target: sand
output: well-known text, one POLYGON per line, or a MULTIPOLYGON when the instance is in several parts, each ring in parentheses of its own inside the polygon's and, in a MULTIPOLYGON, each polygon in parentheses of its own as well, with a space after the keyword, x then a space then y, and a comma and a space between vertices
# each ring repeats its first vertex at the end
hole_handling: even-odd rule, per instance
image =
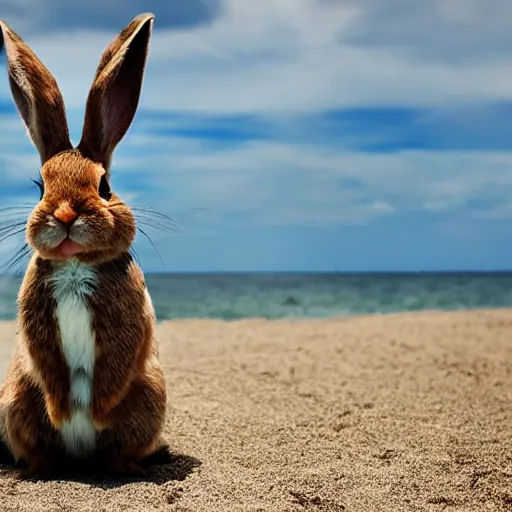
MULTIPOLYGON (((151 467, 148 479, 105 480, 86 473, 48 481, 20 481, 11 467, 3 466, 0 478, 0 510, 5 511, 260 511, 485 511, 512 510, 512 311, 485 311, 479 312, 405 314, 333 320, 268 321, 176 321, 159 324, 158 333, 169 390, 169 416, 165 436, 172 450, 172 464, 151 467)), ((0 324, 2 369, 14 343, 15 323, 0 324)))

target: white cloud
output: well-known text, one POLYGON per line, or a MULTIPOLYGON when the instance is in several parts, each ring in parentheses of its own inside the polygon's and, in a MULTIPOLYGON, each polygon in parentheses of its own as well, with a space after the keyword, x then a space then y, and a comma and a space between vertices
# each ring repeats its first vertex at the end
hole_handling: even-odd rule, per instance
POLYGON ((387 47, 413 58, 431 61, 444 61, 457 65, 462 62, 495 61, 508 60, 510 54, 508 49, 512 43, 509 20, 512 14, 512 5, 506 0, 493 0, 491 4, 486 0, 431 0, 427 2, 412 2, 408 0, 347 0, 349 4, 359 7, 359 16, 344 35, 346 40, 358 45, 368 47, 387 47))
MULTIPOLYGON (((364 153, 333 145, 314 146, 314 122, 308 123, 322 109, 361 106, 451 106, 512 97, 512 56, 496 50, 504 45, 509 4, 500 0, 484 11, 480 0, 412 4, 401 0, 346 2, 331 0, 226 0, 221 14, 212 24, 178 31, 158 30, 158 18, 140 107, 204 115, 255 114, 271 122, 271 130, 297 130, 299 142, 252 141, 221 145, 186 137, 150 134, 157 126, 182 128, 192 121, 188 119, 136 119, 136 126, 122 143, 115 158, 113 173, 125 196, 140 204, 162 203, 161 210, 208 223, 252 223, 258 225, 358 223, 409 214, 440 215, 456 211, 491 219, 508 215, 507 194, 512 186, 512 156, 507 152, 407 151, 396 153, 364 153), (148 191, 129 184, 135 176, 148 182, 148 191), (474 211, 465 209, 476 199, 485 204, 474 211), (492 59, 472 50, 481 45, 492 59), (206 208, 207 212, 191 214, 190 207, 206 208), (289 113, 307 114, 302 119, 289 113)), ((116 32, 82 30, 69 33, 21 34, 58 78, 67 102, 73 141, 78 141, 86 95, 101 53, 116 32)), ((3 160, 2 173, 9 183, 24 182, 37 171, 38 160, 18 117, 2 116, 0 151, 3 160)), ((0 96, 11 100, 7 78, 0 80, 0 96)))
MULTIPOLYGON (((395 153, 365 153, 344 148, 319 146, 305 142, 295 143, 250 140, 233 146, 171 136, 149 136, 144 132, 132 134, 130 143, 120 147, 113 165, 114 186, 125 200, 134 205, 147 207, 152 206, 176 219, 179 227, 191 226, 193 230, 209 230, 231 225, 242 226, 307 226, 363 224, 389 218, 400 219, 415 215, 424 218, 455 215, 469 222, 474 218, 491 221, 510 217, 509 192, 512 188, 512 154, 507 152, 451 151, 403 151, 395 153), (133 153, 133 148, 144 148, 133 153)), ((15 188, 16 197, 3 197, 4 202, 33 204, 38 196, 34 186, 33 196, 21 197, 30 192, 28 177, 35 174, 35 151, 11 153, 0 139, 0 153, 8 156, 2 173, 3 181, 13 185, 26 183, 27 190, 15 188)))
MULTIPOLYGON (((210 148, 206 145, 192 150, 186 144, 181 152, 179 144, 170 143, 168 151, 163 150, 168 139, 156 137, 149 142, 147 155, 128 157, 121 155, 116 162, 117 178, 122 183, 125 170, 147 169, 146 179, 154 184, 154 193, 166 199, 166 207, 172 215, 190 215, 186 211, 192 207, 204 208, 207 212, 202 217, 203 221, 261 225, 358 224, 385 217, 415 215, 424 216, 456 213, 464 217, 480 216, 507 201, 512 185, 512 154, 507 152, 473 151, 405 151, 394 153, 368 153, 344 149, 320 147, 304 143, 296 144, 265 141, 251 141, 232 147, 210 148), (151 148, 160 148, 156 155, 151 148), (476 200, 479 208, 472 207, 476 200)), ((136 200, 153 201, 141 195, 136 200)))
MULTIPOLYGON (((176 31, 159 30, 157 20, 141 105, 150 109, 223 114, 249 112, 268 115, 283 112, 306 112, 351 106, 402 105, 416 106, 449 105, 460 103, 512 98, 512 63, 507 42, 512 42, 506 22, 510 17, 509 2, 495 0, 492 8, 483 7, 482 0, 460 3, 437 0, 434 5, 414 7, 403 0, 344 2, 329 0, 225 0, 220 16, 209 25, 176 31), (481 46, 494 58, 483 59, 474 49, 481 46)), ((70 34, 41 33, 24 37, 58 78, 69 108, 82 109, 99 56, 116 32, 80 30, 70 34)), ((8 96, 8 89, 5 79, 0 85, 0 95, 8 96)))
POLYGON ((504 197, 503 202, 498 204, 489 206, 490 207, 481 211, 477 211, 472 213, 472 217, 479 219, 490 221, 507 220, 512 220, 512 203, 505 198, 504 197))

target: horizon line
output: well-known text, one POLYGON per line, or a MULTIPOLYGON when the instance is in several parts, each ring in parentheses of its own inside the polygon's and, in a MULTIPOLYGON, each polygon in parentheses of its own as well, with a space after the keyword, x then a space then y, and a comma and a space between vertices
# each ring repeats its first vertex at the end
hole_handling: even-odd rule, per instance
MULTIPOLYGON (((266 274, 297 275, 375 275, 383 274, 388 275, 395 274, 395 275, 442 274, 512 274, 512 268, 510 269, 453 269, 417 270, 314 270, 187 270, 183 271, 177 270, 159 271, 155 270, 142 272, 147 276, 152 275, 262 275, 266 274)), ((14 277, 24 275, 25 272, 2 272, 0 276, 10 276, 14 277)))

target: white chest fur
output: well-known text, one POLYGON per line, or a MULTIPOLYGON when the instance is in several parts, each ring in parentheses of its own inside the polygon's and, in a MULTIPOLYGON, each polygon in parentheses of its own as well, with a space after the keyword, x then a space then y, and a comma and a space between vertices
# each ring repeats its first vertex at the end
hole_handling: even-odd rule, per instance
POLYGON ((87 299, 94 291, 96 287, 96 276, 92 267, 78 262, 74 259, 60 265, 55 271, 51 279, 53 288, 53 295, 56 301, 56 318, 63 350, 70 372, 72 411, 70 420, 65 423, 60 431, 64 445, 69 454, 79 457, 87 455, 95 449, 96 432, 89 416, 89 411, 95 355, 95 337, 92 328, 92 316, 87 304, 87 299))

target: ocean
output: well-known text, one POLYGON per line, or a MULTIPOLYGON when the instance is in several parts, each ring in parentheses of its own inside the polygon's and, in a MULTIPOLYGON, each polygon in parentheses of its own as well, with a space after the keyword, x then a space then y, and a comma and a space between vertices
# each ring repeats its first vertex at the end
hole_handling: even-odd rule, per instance
MULTIPOLYGON (((512 307, 512 273, 367 273, 355 274, 333 273, 297 273, 201 274, 147 274, 147 283, 159 320, 183 318, 215 318, 229 320, 258 317, 268 319, 341 317, 353 315, 426 310, 451 310, 512 307)), ((16 299, 21 277, 0 276, 0 319, 14 319, 16 314, 16 299)))

